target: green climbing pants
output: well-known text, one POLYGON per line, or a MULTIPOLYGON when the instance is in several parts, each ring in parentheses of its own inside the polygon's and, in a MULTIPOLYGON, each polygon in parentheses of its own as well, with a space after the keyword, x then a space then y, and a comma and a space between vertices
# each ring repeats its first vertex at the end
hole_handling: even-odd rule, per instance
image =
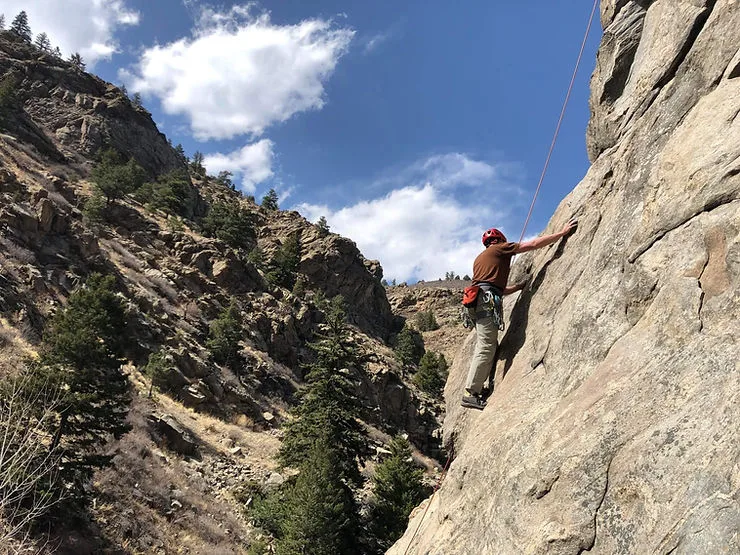
POLYGON ((485 381, 489 376, 492 370, 493 361, 497 350, 499 328, 498 324, 493 317, 488 317, 476 320, 476 343, 466 383, 466 390, 473 394, 477 395, 481 393, 485 381))

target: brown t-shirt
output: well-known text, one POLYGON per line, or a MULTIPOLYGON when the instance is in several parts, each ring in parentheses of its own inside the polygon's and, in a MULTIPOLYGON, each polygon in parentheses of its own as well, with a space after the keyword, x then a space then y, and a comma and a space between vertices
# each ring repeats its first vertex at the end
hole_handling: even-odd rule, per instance
POLYGON ((519 243, 506 242, 508 243, 497 243, 489 245, 483 252, 476 257, 473 267, 473 283, 485 282, 490 283, 503 290, 507 285, 510 269, 511 258, 519 247, 519 243))

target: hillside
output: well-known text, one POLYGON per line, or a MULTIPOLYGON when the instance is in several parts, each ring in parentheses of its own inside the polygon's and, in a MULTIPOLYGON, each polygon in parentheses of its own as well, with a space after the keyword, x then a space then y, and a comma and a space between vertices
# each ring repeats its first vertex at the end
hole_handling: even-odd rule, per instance
POLYGON ((128 314, 125 372, 134 393, 129 414, 132 431, 105 447, 114 465, 98 472, 89 491, 91 503, 87 516, 74 522, 56 521, 48 548, 57 553, 245 553, 259 534, 249 522, 241 493, 246 485, 276 486, 285 481, 275 459, 291 409, 315 354, 308 346, 318 335, 331 299, 340 294, 346 303, 350 340, 365 355, 363 364, 347 369, 362 404, 362 419, 371 436, 369 475, 377 455, 393 434, 408 433, 420 462, 433 470, 439 451, 439 405, 411 384, 389 346, 404 321, 393 314, 384 289, 380 263, 365 259, 352 241, 314 226, 295 212, 267 209, 192 164, 158 131, 149 113, 116 87, 22 41, 9 32, 0 32, 0 76, 5 91, 0 116, 0 378, 14 375, 36 358, 50 318, 66 308, 70 296, 95 272, 113 276, 128 314), (93 176, 109 149, 139 165, 150 188, 107 201, 91 217, 90 200, 96 194, 93 176), (207 344, 215 320, 233 305, 243 326, 236 362, 217 363, 207 344), (144 373, 150 354, 166 353, 167 379, 151 394, 152 378, 144 373), (229 224, 243 226, 236 237, 209 228, 208 218, 224 206, 231 207, 229 224), (299 260, 289 275, 275 278, 280 257, 290 240, 299 245, 299 260))
POLYGON ((740 350, 737 333, 740 316, 740 40, 740 3, 731 0, 679 1, 601 1, 604 34, 591 83, 591 118, 586 139, 592 166, 582 182, 563 200, 544 233, 558 231, 571 216, 579 217, 578 233, 555 245, 523 256, 515 264, 512 281, 525 274, 533 276, 529 287, 510 306, 508 329, 501 342, 493 394, 482 413, 458 407, 475 337, 471 334, 454 360, 446 388, 445 441, 455 455, 438 494, 418 508, 404 536, 389 554, 536 554, 737 553, 740 549, 740 444, 736 427, 740 416, 740 350))

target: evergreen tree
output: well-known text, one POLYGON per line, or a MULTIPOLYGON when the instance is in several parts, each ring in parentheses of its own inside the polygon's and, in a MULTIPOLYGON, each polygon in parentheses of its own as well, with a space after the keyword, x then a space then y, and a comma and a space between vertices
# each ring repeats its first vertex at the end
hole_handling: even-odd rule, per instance
POLYGON ((193 187, 187 172, 183 170, 174 170, 166 174, 159 176, 156 181, 144 183, 136 191, 134 196, 140 201, 145 203, 154 209, 162 210, 170 214, 175 214, 190 218, 195 208, 196 198, 196 192, 193 187))
POLYGON ((253 265, 259 270, 264 270, 265 261, 264 252, 258 247, 253 248, 247 256, 247 261, 253 265))
POLYGON ((433 311, 430 309, 426 311, 421 311, 417 313, 415 319, 416 327, 421 331, 433 331, 439 329, 439 325, 436 320, 433 311))
POLYGON ((466 274, 463 278, 463 280, 468 281, 470 281, 471 280, 470 276, 466 274))
POLYGON ((0 14, 0 31, 4 30, 5 28, 5 18, 4 14, 0 14))
POLYGON ((345 321, 345 314, 342 297, 336 297, 331 302, 318 341, 309 345, 316 354, 316 360, 309 368, 306 387, 299 393, 299 403, 293 412, 294 419, 287 425, 283 442, 279 454, 279 461, 286 466, 301 467, 307 460, 312 447, 320 442, 325 442, 336 455, 337 472, 340 478, 348 484, 360 485, 362 478, 357 463, 363 463, 367 445, 366 432, 357 419, 361 406, 354 392, 355 387, 349 375, 350 369, 358 365, 358 350, 351 340, 345 321))
POLYGON ((105 221, 105 215, 106 201, 103 194, 99 190, 95 190, 85 203, 82 210, 84 220, 86 224, 91 225, 100 224, 105 221))
POLYGON ((220 185, 230 188, 234 187, 232 179, 233 177, 233 173, 225 170, 220 172, 216 178, 216 182, 220 185))
POLYGON ((206 344, 214 359, 217 363, 231 366, 238 361, 239 355, 239 342, 242 338, 244 334, 244 330, 240 311, 235 299, 232 299, 229 307, 223 310, 217 319, 210 324, 209 337, 206 344))
POLYGON ((123 84, 119 85, 119 87, 121 94, 128 98, 128 94, 127 87, 123 84))
POLYGON ((51 44, 47 34, 44 32, 38 34, 34 43, 36 47, 43 51, 48 53, 51 52, 51 44))
POLYGON ((139 92, 135 92, 131 100, 133 105, 137 107, 143 107, 142 98, 141 94, 139 92))
POLYGON ((412 380, 415 385, 427 393, 435 397, 440 396, 446 382, 448 364, 443 354, 437 354, 433 352, 425 352, 419 363, 419 368, 412 380))
POLYGON ((296 274, 301 258, 301 247, 298 233, 293 233, 281 246, 274 255, 270 265, 270 270, 266 276, 268 282, 291 290, 295 284, 296 274))
POLYGON ((342 480, 341 465, 337 458, 338 454, 331 443, 324 441, 318 441, 309 448, 294 484, 288 487, 285 496, 285 518, 281 524, 280 535, 276 543, 276 555, 353 555, 358 553, 357 536, 358 525, 357 510, 351 490, 342 480))
POLYGON ((391 455, 377 466, 373 479, 374 487, 374 501, 370 514, 372 532, 383 552, 390 548, 403 534, 407 526, 410 513, 428 494, 422 482, 423 472, 413 463, 409 441, 401 436, 395 436, 390 445, 391 455))
POLYGON ((152 397, 152 392, 155 387, 159 390, 166 389, 173 371, 173 363, 164 350, 149 354, 147 364, 144 369, 144 373, 151 379, 148 397, 152 397))
POLYGON ((196 151, 193 155, 193 157, 190 165, 193 172, 197 175, 201 176, 205 176, 205 168, 203 165, 204 160, 204 156, 202 152, 196 151))
POLYGON ((238 201, 226 203, 218 202, 211 205, 206 215, 201 222, 201 227, 204 235, 222 240, 233 248, 248 248, 256 242, 252 216, 250 212, 242 207, 238 201))
POLYGON ((74 291, 70 296, 67 307, 54 316, 46 333, 37 371, 39 378, 58 385, 65 395, 58 426, 51 447, 62 449, 61 473, 79 494, 85 481, 90 478, 94 470, 109 463, 113 455, 103 455, 98 450, 112 437, 118 438, 131 428, 126 421, 130 396, 128 381, 120 370, 126 341, 126 316, 123 301, 115 294, 113 277, 94 274, 87 279, 85 286, 74 291))
POLYGON ((272 187, 262 199, 261 205, 265 210, 275 211, 279 210, 278 200, 278 196, 275 190, 272 187))
POLYGON ((414 366, 418 364, 425 351, 423 339, 419 332, 405 325, 402 330, 396 337, 394 349, 394 353, 398 361, 405 366, 414 366))
POLYGON ((322 235, 323 236, 327 235, 330 231, 330 228, 326 219, 324 216, 321 216, 316 225, 320 231, 322 235))
POLYGON ((32 39, 32 35, 31 30, 29 23, 27 14, 25 11, 21 11, 15 18, 12 23, 10 29, 13 32, 23 39, 25 41, 30 43, 32 39))
POLYGON ((59 59, 63 59, 63 55, 59 47, 57 47, 59 46, 55 47, 52 53, 53 56, 59 59))
POLYGON ((86 65, 79 53, 75 52, 70 56, 69 61, 75 68, 81 71, 85 71, 86 65))
POLYGON ((18 81, 14 74, 8 71, 0 80, 0 115, 4 115, 6 113, 12 108, 16 101, 16 92, 18 81))
POLYGON ((179 143, 175 146, 175 150, 178 155, 181 159, 186 160, 187 157, 183 147, 181 143, 179 143))
POLYGON ((91 176, 98 189, 106 197, 108 204, 136 190, 143 185, 146 177, 144 170, 132 158, 125 163, 121 157, 115 150, 107 150, 102 153, 101 159, 92 172, 91 176))

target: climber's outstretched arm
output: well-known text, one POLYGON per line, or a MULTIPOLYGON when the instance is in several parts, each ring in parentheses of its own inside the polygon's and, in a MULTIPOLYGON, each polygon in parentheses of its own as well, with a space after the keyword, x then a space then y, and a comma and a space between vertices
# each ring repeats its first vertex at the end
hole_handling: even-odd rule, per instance
POLYGON ((517 292, 523 290, 526 285, 526 282, 523 282, 519 284, 518 285, 504 288, 503 293, 503 295, 509 295, 517 292))
POLYGON ((517 250, 516 249, 515 254, 522 253, 545 247, 554 243, 561 238, 566 236, 576 229, 578 223, 576 219, 571 219, 560 232, 553 234, 535 238, 533 240, 521 243, 517 250))

